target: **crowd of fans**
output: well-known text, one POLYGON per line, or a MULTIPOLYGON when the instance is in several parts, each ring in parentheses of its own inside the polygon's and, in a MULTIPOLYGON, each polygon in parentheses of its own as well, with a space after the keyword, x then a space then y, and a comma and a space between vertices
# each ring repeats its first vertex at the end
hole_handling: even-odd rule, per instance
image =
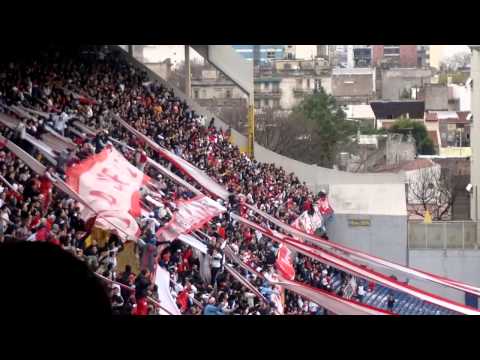
MULTIPOLYGON (((262 301, 225 270, 226 262, 225 249, 227 245, 247 263, 262 273, 273 273, 279 245, 232 219, 230 213, 234 212, 267 226, 265 220, 260 220, 235 196, 222 203, 228 211, 199 230, 196 235, 207 244, 208 256, 178 240, 168 243, 159 242, 154 233, 170 219, 176 210, 175 201, 193 198, 193 193, 160 174, 146 163, 148 156, 184 178, 174 167, 115 121, 117 115, 167 149, 182 157, 204 171, 234 194, 244 194, 244 201, 289 224, 305 211, 313 211, 315 204, 324 202, 325 194, 313 194, 306 185, 280 167, 251 160, 229 141, 230 132, 216 128, 214 119, 208 119, 194 112, 169 89, 155 82, 149 82, 145 73, 128 64, 121 55, 108 48, 91 46, 80 49, 49 48, 34 55, 18 56, 0 64, 0 110, 22 121, 16 130, 2 125, 1 133, 47 165, 47 161, 25 137, 26 133, 38 139, 47 132, 46 126, 73 140, 76 145, 71 151, 58 152, 56 165, 43 174, 37 175, 5 148, 0 149, 0 173, 3 177, 0 189, 0 241, 43 241, 55 243, 84 261, 105 279, 111 298, 113 311, 117 314, 158 314, 158 290, 151 277, 157 266, 168 270, 171 276, 171 293, 183 314, 272 314, 279 311, 272 299, 281 295, 280 288, 242 269, 237 268, 262 294, 268 301, 262 301), (66 168, 112 145, 111 138, 128 145, 118 147, 129 161, 152 177, 162 194, 162 203, 157 206, 142 201, 151 213, 138 219, 143 233, 136 244, 142 270, 136 275, 130 265, 118 270, 117 256, 125 246, 115 233, 102 233, 80 218, 80 205, 53 187, 57 177, 64 177, 66 168), (10 106, 21 105, 50 115, 25 117, 12 112, 10 106), (73 121, 79 121, 96 132, 94 136, 75 129, 73 121)), ((297 254, 294 260, 297 280, 328 291, 337 291, 338 295, 360 300, 375 286, 297 254), (332 289, 333 279, 341 276, 341 285, 338 289, 332 289)), ((323 314, 328 313, 314 303, 287 291, 285 295, 285 314, 323 314)), ((327 227, 321 227, 317 233, 327 239, 327 227)), ((330 212, 323 215, 331 220, 330 212)))

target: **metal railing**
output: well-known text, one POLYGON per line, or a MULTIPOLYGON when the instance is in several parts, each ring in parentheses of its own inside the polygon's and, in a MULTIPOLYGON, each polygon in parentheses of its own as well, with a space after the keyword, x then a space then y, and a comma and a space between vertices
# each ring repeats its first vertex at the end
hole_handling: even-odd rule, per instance
POLYGON ((444 250, 449 249, 479 249, 479 244, 476 229, 476 223, 473 221, 444 221, 434 222, 430 224, 426 224, 421 221, 409 221, 408 226, 408 245, 409 249, 440 249, 444 250))

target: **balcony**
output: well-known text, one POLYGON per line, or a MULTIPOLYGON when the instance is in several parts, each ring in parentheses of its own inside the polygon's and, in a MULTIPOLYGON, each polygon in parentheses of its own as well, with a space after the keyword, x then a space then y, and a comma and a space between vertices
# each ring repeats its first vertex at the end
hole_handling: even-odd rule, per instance
POLYGON ((313 91, 315 90, 308 88, 309 89, 303 88, 294 88, 293 91, 294 97, 304 97, 304 96, 313 94, 313 91))
POLYGON ((281 97, 282 93, 280 89, 270 90, 259 90, 255 89, 254 96, 255 98, 262 99, 269 98, 274 99, 278 99, 281 97))

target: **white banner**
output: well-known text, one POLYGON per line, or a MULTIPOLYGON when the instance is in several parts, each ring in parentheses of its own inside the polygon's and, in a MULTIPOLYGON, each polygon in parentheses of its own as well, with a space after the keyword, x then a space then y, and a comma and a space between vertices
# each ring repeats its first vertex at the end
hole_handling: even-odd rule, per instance
POLYGON ((203 254, 207 254, 207 245, 206 245, 194 237, 195 236, 184 234, 178 235, 178 239, 187 244, 193 248, 198 250, 203 254))
MULTIPOLYGON (((176 303, 171 294, 170 289, 170 275, 168 271, 158 266, 157 266, 155 274, 155 283, 158 288, 159 301, 162 307, 166 309, 169 313, 169 315, 182 315, 176 303)), ((160 314, 168 314, 164 311, 160 310, 160 314)))
POLYGON ((118 235, 123 238, 128 234, 128 240, 134 240, 139 234, 139 228, 135 218, 140 216, 141 212, 140 203, 140 187, 148 182, 149 178, 131 164, 116 150, 112 147, 107 147, 101 152, 67 169, 67 183, 71 189, 80 195, 97 214, 92 214, 90 210, 86 209, 82 212, 82 217, 87 219, 98 214, 98 223, 102 228, 112 229, 112 221, 115 225, 113 229, 120 228, 123 230, 118 235))
POLYGON ((309 234, 314 234, 315 231, 322 226, 323 220, 322 216, 319 210, 315 205, 313 215, 309 215, 308 211, 304 211, 291 225, 293 227, 303 231, 309 234))
POLYGON ((186 201, 177 201, 177 207, 178 211, 174 212, 172 219, 158 230, 157 235, 159 241, 172 241, 178 238, 182 234, 190 232, 199 228, 216 216, 217 216, 226 211, 225 208, 215 201, 205 196, 198 196, 193 199, 186 201))

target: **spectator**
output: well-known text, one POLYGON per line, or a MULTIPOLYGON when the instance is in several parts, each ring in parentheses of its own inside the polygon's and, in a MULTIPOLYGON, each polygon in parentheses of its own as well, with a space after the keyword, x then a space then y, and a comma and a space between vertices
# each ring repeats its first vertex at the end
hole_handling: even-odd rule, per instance
POLYGON ((215 305, 216 301, 214 297, 210 297, 208 301, 208 303, 205 307, 203 313, 203 315, 224 315, 223 311, 218 307, 215 305))

